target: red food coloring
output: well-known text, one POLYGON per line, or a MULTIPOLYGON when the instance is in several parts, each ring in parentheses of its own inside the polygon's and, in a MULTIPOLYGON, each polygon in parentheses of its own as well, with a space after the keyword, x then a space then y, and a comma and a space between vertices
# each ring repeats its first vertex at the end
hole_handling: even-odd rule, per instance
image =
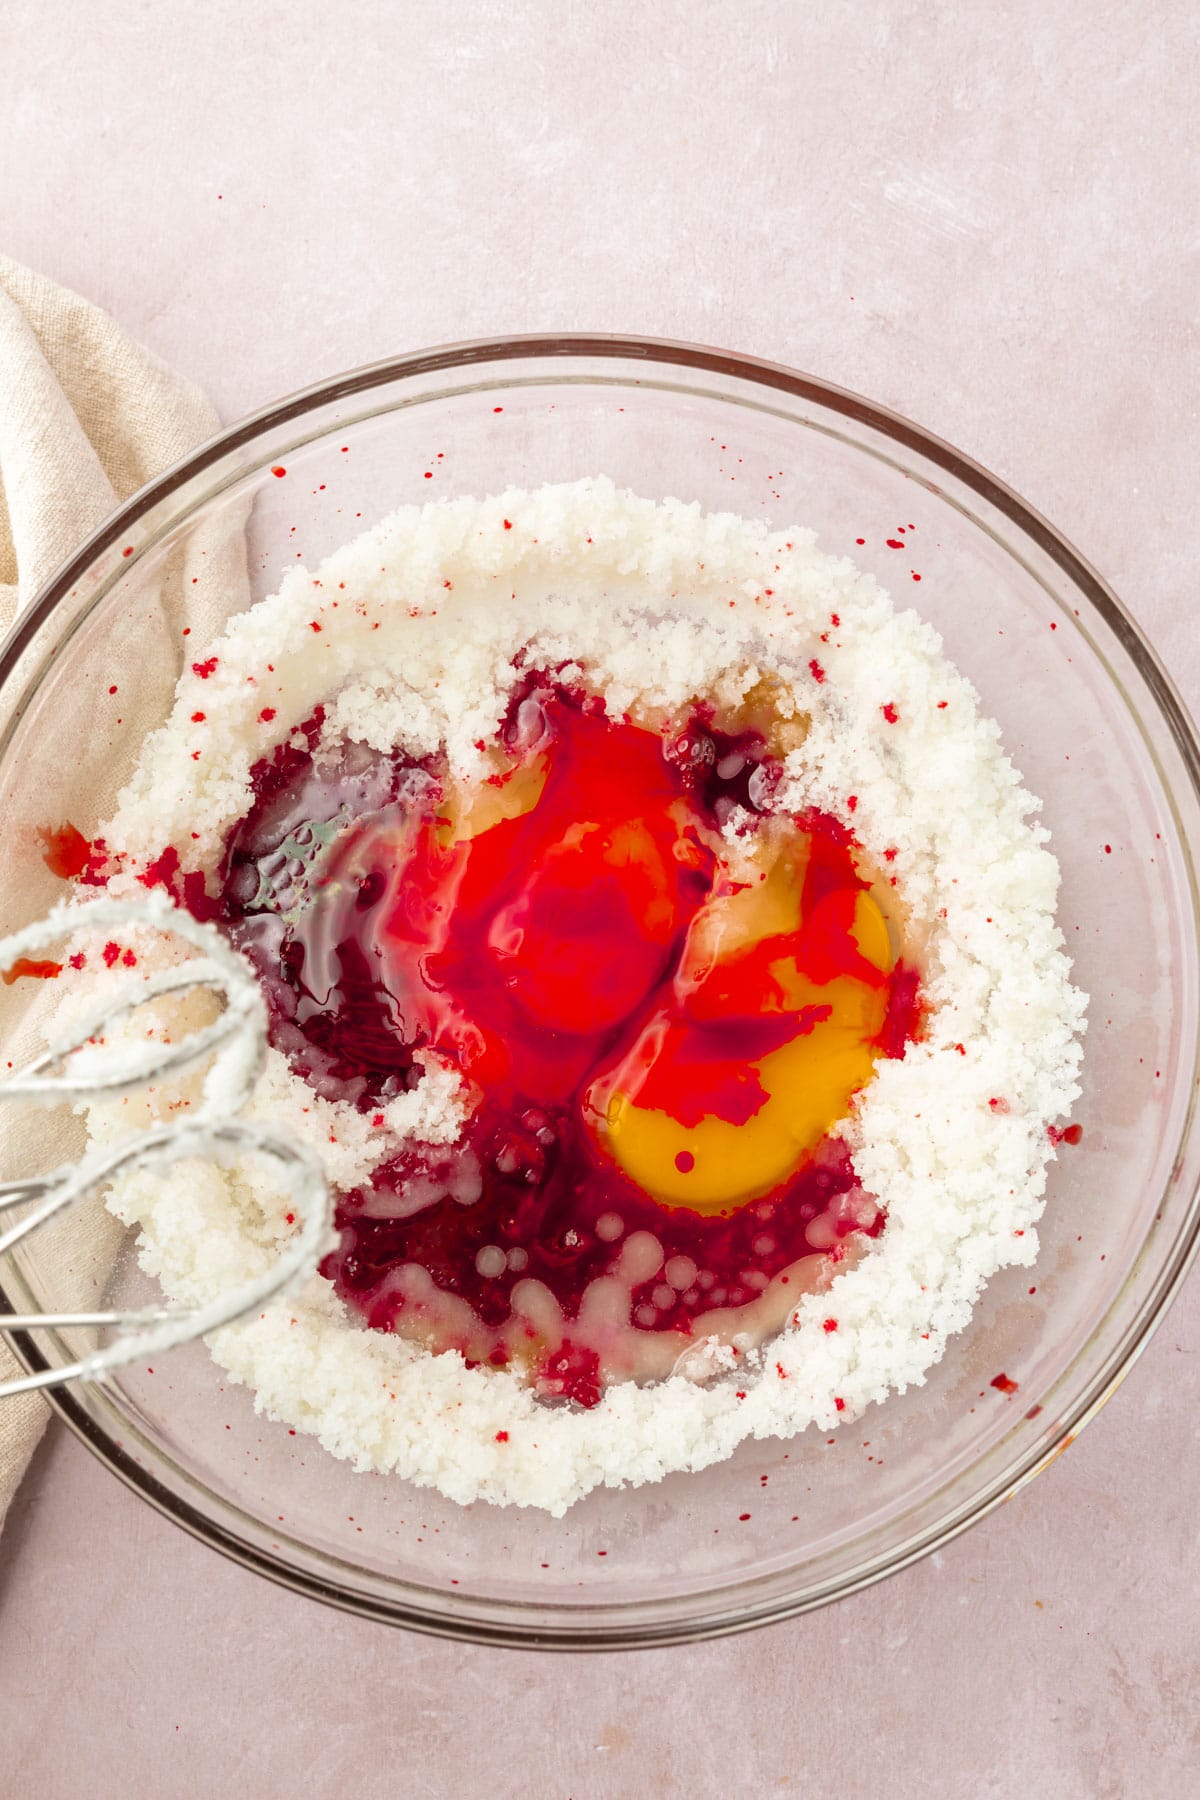
POLYGON ((43 847, 42 858, 45 865, 57 878, 68 880, 78 877, 87 869, 92 856, 92 845, 72 823, 67 822, 57 828, 43 828, 37 833, 43 847))
POLYGON ((507 1443, 509 1440, 509 1434, 507 1430, 500 1429, 495 1433, 495 1441, 498 1443, 507 1443))
POLYGON ((118 693, 118 686, 115 684, 109 686, 108 692, 111 697, 118 693))
POLYGON ((8 968, 0 972, 0 977, 6 986, 12 986, 18 979, 27 978, 42 980, 52 979, 61 974, 63 965, 57 961, 32 959, 27 957, 18 957, 8 968))
POLYGON ((925 1004, 920 992, 919 976, 916 970, 902 963, 897 963, 888 981, 888 1003, 884 1025, 878 1040, 882 1055, 890 1059, 902 1058, 907 1045, 919 1036, 925 1012, 925 1004))
POLYGON ((102 957, 106 967, 111 968, 116 964, 121 954, 120 947, 116 942, 110 941, 103 946, 102 957))
POLYGON ((125 547, 124 547, 121 554, 124 559, 132 556, 134 547, 130 545, 125 547))
POLYGON ((510 530, 513 528, 512 521, 507 518, 503 520, 503 528, 506 530, 510 530))
POLYGON ((78 952, 72 954, 69 958, 69 965, 72 969, 77 971, 83 969, 86 964, 86 954, 82 952, 78 952))
POLYGON ((857 795, 851 794, 847 799, 847 808, 849 812, 854 813, 857 809, 858 803, 858 799, 857 795))
POLYGON ((122 965, 126 967, 135 967, 137 963, 137 954, 130 948, 126 948, 122 954, 121 959, 122 965))
POLYGON ((948 703, 946 700, 937 701, 937 710, 944 710, 948 707, 948 703))
POLYGON ((910 572, 912 581, 919 583, 922 578, 921 574, 914 570, 910 572))
POLYGON ((858 537, 855 539, 855 543, 860 546, 864 545, 866 540, 862 537, 858 537))
POLYGON ((1019 1383, 1002 1372, 990 1380, 990 1385, 998 1391, 1006 1395, 1011 1395, 1018 1390, 1019 1383))
POLYGON ((1057 1145, 1063 1143, 1073 1146, 1077 1145, 1081 1142, 1083 1134, 1083 1127, 1077 1122, 1062 1128, 1051 1125, 1047 1126, 1047 1134, 1052 1144, 1057 1145))
POLYGON ((826 679, 826 672, 820 663, 815 659, 810 659, 808 667, 814 681, 818 684, 823 684, 826 679))
POLYGON ((207 659, 192 664, 192 672, 200 679, 208 679, 215 671, 218 666, 218 659, 215 655, 207 659))
POLYGON ((1031 1421, 1035 1419, 1045 1410, 1041 1404, 1035 1404, 1029 1408, 1025 1414, 1025 1418, 1031 1421))
POLYGON ((202 711, 196 711, 191 716, 191 722, 196 723, 206 721, 206 714, 202 711))
POLYGON ((750 1520, 752 1515, 748 1512, 745 1512, 739 1515, 739 1522, 746 1522, 750 1520))
POLYGON ((319 621, 313 620, 309 622, 311 630, 315 633, 320 633, 323 629, 322 625, 319 621))
POLYGON ((286 467, 282 465, 276 465, 271 468, 271 474, 277 478, 281 478, 285 476, 287 472, 286 467))
POLYGON ((677 1153, 674 1160, 676 1168, 682 1173, 689 1173, 694 1167, 694 1155, 690 1152, 684 1150, 677 1153))
POLYGON ((885 540, 887 547, 898 550, 903 547, 902 540, 894 538, 889 538, 885 540))
POLYGON ((1112 854, 1112 849, 1111 845, 1106 843, 1104 846, 1104 850, 1106 854, 1112 854))
POLYGON ((504 408, 501 406, 493 406, 493 413, 499 414, 503 412, 504 408))
POLYGON ((993 1097, 989 1099, 988 1104, 993 1113, 1001 1115, 1008 1114, 1011 1109, 1008 1101, 1002 1097, 993 1097))
MULTIPOLYGON (((500 732, 518 767, 536 753, 545 775, 535 803, 464 840, 445 832, 440 765, 400 754, 318 770, 312 759, 321 721, 308 721, 306 751, 284 743, 251 771, 256 802, 226 843, 216 915, 257 967, 268 1001, 272 1037, 297 1070, 382 1124, 382 1104, 423 1079, 415 1051, 427 1047, 459 1069, 483 1096, 467 1130, 480 1192, 468 1205, 447 1194, 399 1218, 356 1190, 340 1197, 335 1219, 340 1238, 322 1271, 371 1327, 398 1330, 406 1303, 392 1272, 413 1263, 495 1329, 512 1319, 511 1291, 522 1279, 542 1282, 562 1308, 568 1336, 555 1350, 528 1353, 542 1397, 592 1407, 601 1397, 599 1358, 569 1333, 587 1287, 611 1269, 621 1247, 596 1222, 616 1214, 624 1234, 653 1232, 665 1259, 689 1257, 712 1280, 663 1298, 658 1275, 633 1290, 631 1310, 653 1313, 655 1330, 687 1330, 694 1314, 751 1299, 740 1274, 751 1267, 771 1278, 808 1253, 808 1223, 857 1183, 848 1151, 833 1144, 777 1191, 723 1216, 661 1206, 599 1153, 585 1125, 580 1096, 610 1047, 669 998, 690 923, 710 892, 715 866, 693 819, 711 833, 734 806, 761 813, 779 776, 758 733, 721 734, 701 709, 670 741, 606 715, 602 702, 534 670, 522 679, 500 732)), ((803 910, 827 920, 811 940, 815 981, 847 973, 885 981, 835 919, 862 889, 844 826, 815 814, 798 821, 811 835, 803 910)), ((704 1075, 703 1117, 745 1107, 747 1064, 768 1049, 780 1026, 755 1003, 732 1005, 711 1065, 663 1067, 664 1102, 681 1121, 704 1075)), ((882 1055, 901 1055, 920 1020, 915 973, 898 968, 888 980, 882 1055)), ((446 1163, 408 1146, 372 1175, 374 1195, 403 1192, 415 1176, 446 1181, 446 1163)), ((753 955, 727 976, 757 995, 753 955)))
POLYGON ((826 1333, 830 1333, 835 1332, 838 1328, 838 1321, 834 1318, 826 1318, 823 1323, 823 1328, 826 1333))
POLYGON ((835 1397, 834 1402, 836 1410, 840 1412, 845 1410, 845 1402, 843 1398, 839 1397, 835 1397))
POLYGON ((269 723, 275 719, 276 715, 276 709, 272 707, 264 707, 258 715, 260 722, 269 723))
POLYGON ((174 846, 169 846, 158 858, 152 859, 138 877, 141 884, 149 888, 161 885, 177 904, 182 906, 201 922, 213 920, 220 915, 220 903, 207 894, 205 875, 200 871, 185 871, 181 870, 179 854, 174 846))
POLYGON ((896 723, 898 719, 898 711, 893 701, 882 705, 880 709, 886 721, 892 724, 896 723))

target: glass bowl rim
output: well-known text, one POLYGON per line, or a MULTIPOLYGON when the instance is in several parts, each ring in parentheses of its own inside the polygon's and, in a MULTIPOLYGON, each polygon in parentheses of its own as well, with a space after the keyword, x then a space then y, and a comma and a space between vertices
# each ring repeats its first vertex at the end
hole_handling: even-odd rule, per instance
MULTIPOLYGON (((922 456, 994 508, 1052 561, 1107 625, 1129 657, 1175 742, 1196 800, 1200 804, 1200 740, 1186 705, 1141 629, 1099 573, 1049 521, 992 472, 935 434, 860 394, 784 364, 681 340, 609 333, 554 333, 465 340, 371 362, 297 390, 227 426, 136 492, 107 518, 41 588, 0 643, 0 689, 8 683, 38 632, 98 558, 128 536, 141 518, 231 452, 322 407, 407 378, 537 359, 595 358, 730 378, 821 406, 922 456)), ((67 1388, 42 1390, 53 1410, 86 1447, 133 1491, 196 1538, 249 1569, 289 1589, 355 1614, 444 1638, 526 1649, 609 1650, 660 1647, 738 1633, 801 1614, 874 1584, 946 1544, 1012 1496, 1056 1459, 1111 1397, 1156 1331, 1200 1250, 1200 1191, 1193 1189, 1187 1221, 1160 1275, 1118 1343, 1075 1401, 1065 1409, 1049 1445, 1031 1449, 946 1517, 851 1572, 807 1593, 778 1596, 748 1607, 723 1598, 707 1618, 668 1618, 655 1625, 620 1623, 626 1602, 593 1602, 574 1609, 574 1622, 549 1622, 541 1629, 462 1616, 453 1609, 469 1596, 439 1597, 440 1605, 378 1600, 300 1569, 243 1540, 174 1492, 114 1440, 67 1388)), ((51 1366, 29 1334, 13 1331, 7 1337, 23 1366, 33 1372, 51 1366)), ((32 672, 17 708, 40 682, 58 648, 55 644, 32 672)), ((16 1310, 0 1284, 0 1314, 16 1310)), ((661 1604, 673 1607, 692 1598, 683 1594, 661 1604)), ((488 1602, 501 1615, 512 1602, 488 1602)))

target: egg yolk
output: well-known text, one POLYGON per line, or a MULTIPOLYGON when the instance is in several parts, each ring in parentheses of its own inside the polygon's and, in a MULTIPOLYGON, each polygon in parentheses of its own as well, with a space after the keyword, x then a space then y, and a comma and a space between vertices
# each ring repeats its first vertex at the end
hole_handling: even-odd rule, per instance
POLYGON ((798 833, 758 882, 712 899, 692 922, 674 978, 634 1035, 595 1076, 583 1095, 583 1113, 598 1146, 659 1203, 712 1214, 742 1205, 783 1185, 849 1108, 852 1097, 871 1078, 887 1006, 887 982, 895 959, 886 921, 845 854, 835 861, 798 833))

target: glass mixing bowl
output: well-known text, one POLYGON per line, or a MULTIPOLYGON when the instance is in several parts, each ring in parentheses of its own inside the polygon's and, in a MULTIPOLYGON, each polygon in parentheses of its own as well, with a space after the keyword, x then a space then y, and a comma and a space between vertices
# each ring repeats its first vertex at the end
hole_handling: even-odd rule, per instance
MULTIPOLYGON (((86 832, 108 809, 192 646, 178 632, 186 593, 214 630, 235 603, 243 546, 254 598, 270 593, 299 555, 310 565, 400 503, 604 473, 642 493, 814 528, 824 549, 848 553, 931 620, 1001 726, 1007 748, 1044 807, 1063 874, 1060 918, 1091 1004, 1078 1148, 1063 1147, 1051 1172, 1037 1268, 1000 1274, 927 1383, 833 1435, 746 1444, 729 1463, 628 1492, 595 1492, 557 1523, 537 1512, 456 1506, 393 1477, 359 1473, 257 1415, 198 1345, 50 1399, 67 1424, 130 1486, 193 1533, 258 1571, 317 1598, 387 1621, 494 1643, 595 1648, 656 1644, 734 1631, 811 1608, 876 1580, 945 1542, 1044 1468, 1111 1394, 1161 1317, 1197 1246, 1198 1147, 1192 1119, 1197 1066, 1197 743, 1185 710, 1141 634, 1104 583, 1043 519, 969 459, 880 407, 787 369, 699 348, 642 340, 530 337, 453 347, 386 362, 320 385, 238 424, 133 499, 64 568, 30 608, 0 654, 0 796, 9 851, 0 874, 0 926, 15 930, 57 897, 38 854, 37 829, 70 818, 86 832), (1019 1384, 1009 1395, 990 1385, 1000 1371, 1019 1384)), ((0 1269, 5 1302, 16 1311, 78 1307, 81 1282, 120 1301, 148 1293, 127 1242, 86 1248, 67 1229, 35 1236, 0 1269)), ((17 1339, 31 1369, 70 1359, 68 1334, 17 1339)))

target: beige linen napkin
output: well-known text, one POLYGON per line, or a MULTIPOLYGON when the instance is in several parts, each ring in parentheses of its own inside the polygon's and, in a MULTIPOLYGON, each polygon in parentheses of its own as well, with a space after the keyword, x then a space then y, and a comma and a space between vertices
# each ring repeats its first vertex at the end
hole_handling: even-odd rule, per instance
MULTIPOLYGON (((130 339, 109 316, 75 295, 0 255, 0 630, 5 632, 54 571, 120 503, 218 429, 217 415, 200 391, 130 339)), ((35 1395, 0 1401, 0 1524, 49 1413, 44 1399, 35 1395)), ((0 1336, 0 1381, 20 1370, 0 1336)), ((78 1231, 100 1230, 104 1221, 83 1218, 78 1231)))

